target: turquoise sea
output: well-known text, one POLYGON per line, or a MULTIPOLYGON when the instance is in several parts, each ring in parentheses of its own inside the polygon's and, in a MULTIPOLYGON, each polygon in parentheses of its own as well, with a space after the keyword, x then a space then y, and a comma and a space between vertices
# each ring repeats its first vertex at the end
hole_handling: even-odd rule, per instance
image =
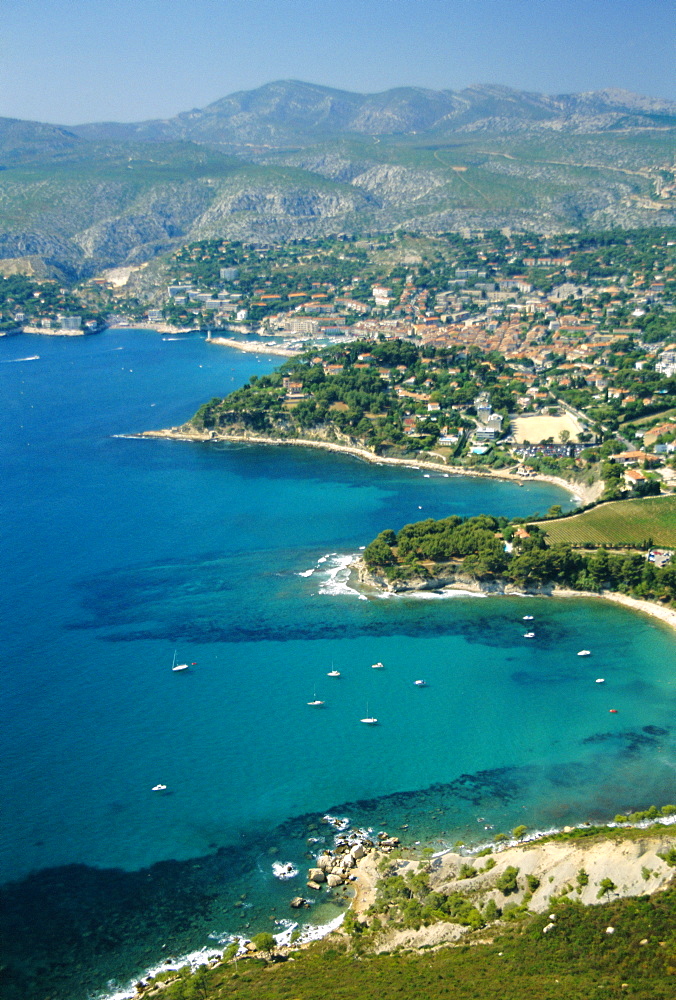
MULTIPOLYGON (((324 813, 439 848, 461 839, 473 845, 522 823, 536 829, 596 819, 676 799, 676 666, 674 634, 653 619, 596 601, 432 596, 359 599, 344 566, 379 530, 427 517, 486 512, 526 515, 569 499, 550 484, 512 484, 366 464, 347 457, 303 449, 191 444, 115 436, 184 422, 202 402, 276 366, 277 358, 236 353, 193 336, 169 341, 152 332, 112 330, 91 338, 16 337, 0 340, 2 519, 0 786, 0 989, 4 1000, 76 1000, 115 993, 157 963, 207 947, 222 947, 229 934, 281 929, 298 916, 288 901, 305 890, 305 869, 313 853, 334 835, 324 813), (300 874, 283 882, 272 873, 274 863, 292 863, 300 874), (172 673, 173 650, 191 669, 172 673), (359 724, 366 713, 379 717, 378 727, 359 724)), ((318 925, 337 916, 345 901, 321 895, 299 920, 318 925)))

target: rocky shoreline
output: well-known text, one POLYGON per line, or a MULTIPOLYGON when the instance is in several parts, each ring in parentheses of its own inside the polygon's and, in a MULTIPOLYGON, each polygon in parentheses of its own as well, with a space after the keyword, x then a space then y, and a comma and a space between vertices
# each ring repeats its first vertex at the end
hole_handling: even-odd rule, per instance
POLYGON ((659 604, 634 598, 617 592, 605 590, 599 592, 579 591, 552 584, 545 584, 527 588, 499 579, 484 581, 463 573, 450 572, 445 576, 413 577, 407 580, 388 580, 385 575, 368 568, 362 557, 356 557, 351 568, 356 575, 359 586, 382 593, 403 594, 410 592, 428 591, 437 593, 454 592, 487 596, 523 596, 539 598, 568 598, 608 600, 656 619, 676 630, 676 610, 659 604))
MULTIPOLYGON (((409 850, 384 832, 374 835, 356 829, 337 834, 334 848, 322 850, 309 874, 308 886, 314 891, 350 883, 354 894, 350 906, 354 919, 366 926, 372 921, 383 879, 396 873, 402 880, 421 875, 429 879, 429 890, 445 895, 460 893, 470 905, 488 916, 484 932, 490 941, 491 929, 500 930, 502 907, 527 909, 534 914, 548 913, 564 898, 594 907, 613 899, 656 894, 673 884, 673 828, 676 818, 668 806, 652 820, 609 824, 605 827, 588 829, 588 837, 575 836, 589 824, 533 834, 523 839, 461 853, 453 850, 421 860, 419 852, 409 850)), ((369 946, 373 953, 436 948, 460 943, 472 929, 470 924, 442 919, 422 924, 417 929, 401 926, 393 906, 379 909, 378 933, 369 946)), ((188 963, 195 969, 206 961, 210 968, 248 956, 272 962, 288 959, 326 934, 336 933, 345 939, 342 918, 326 926, 325 932, 305 941, 293 939, 290 930, 277 936, 273 947, 258 947, 253 940, 237 939, 235 951, 222 957, 217 953, 194 956, 188 963)), ((136 984, 125 996, 154 996, 179 979, 180 959, 169 976, 153 973, 136 984)), ((550 912, 542 934, 557 934, 557 914, 550 912)), ((289 902, 296 909, 308 904, 300 895, 289 902)), ((342 822, 327 816, 326 820, 339 828, 342 822)), ((605 934, 615 934, 615 928, 609 925, 605 934)))
POLYGON ((389 465, 428 470, 447 475, 499 479, 514 482, 522 486, 525 482, 547 482, 564 489, 583 506, 598 499, 603 490, 603 482, 598 482, 590 486, 570 482, 562 478, 538 473, 525 477, 512 471, 469 468, 448 465, 442 460, 435 462, 414 457, 400 458, 381 456, 346 439, 345 443, 329 440, 319 434, 315 437, 297 438, 279 438, 268 435, 244 433, 232 434, 220 434, 212 432, 201 432, 187 424, 182 426, 159 430, 142 432, 137 436, 199 442, 228 442, 317 448, 338 453, 351 455, 364 461, 382 465, 389 465))
MULTIPOLYGON (((445 893, 459 892, 483 912, 491 901, 498 910, 508 904, 515 907, 527 905, 529 912, 547 913, 561 897, 567 896, 588 906, 599 905, 607 898, 599 894, 605 880, 611 880, 613 899, 660 892, 672 882, 673 870, 663 858, 673 845, 673 835, 665 828, 664 834, 651 832, 642 837, 629 838, 610 828, 589 841, 539 839, 520 845, 513 843, 502 850, 489 851, 480 857, 450 852, 427 865, 431 889, 445 893), (499 885, 508 871, 517 872, 508 896, 499 885)), ((383 929, 373 948, 376 953, 400 948, 415 949, 435 947, 459 941, 467 934, 469 927, 443 921, 434 922, 417 930, 388 925, 387 919, 381 915, 383 929)), ((364 892, 356 912, 364 920, 377 894, 378 880, 377 874, 368 891, 364 892)), ((420 870, 419 858, 397 862, 397 874, 405 878, 420 870)), ((556 933, 556 917, 554 913, 542 933, 556 933)))

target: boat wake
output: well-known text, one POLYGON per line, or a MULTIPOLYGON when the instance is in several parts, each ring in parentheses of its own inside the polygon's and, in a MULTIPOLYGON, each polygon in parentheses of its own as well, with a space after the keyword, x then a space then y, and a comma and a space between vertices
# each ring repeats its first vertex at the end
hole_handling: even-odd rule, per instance
POLYGON ((40 359, 40 356, 36 355, 22 358, 6 359, 3 360, 2 363, 14 363, 34 361, 40 359))

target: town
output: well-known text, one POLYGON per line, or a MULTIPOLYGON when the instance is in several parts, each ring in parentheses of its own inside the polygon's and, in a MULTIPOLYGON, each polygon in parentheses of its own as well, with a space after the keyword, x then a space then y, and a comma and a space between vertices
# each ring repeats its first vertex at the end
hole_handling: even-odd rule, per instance
MULTIPOLYGON (((283 372, 257 385, 257 405, 304 429, 328 417, 337 430, 381 454, 425 454, 454 465, 500 469, 516 466, 521 475, 550 472, 584 484, 598 478, 601 464, 610 457, 624 472, 606 482, 606 491, 642 495, 676 486, 676 272, 676 228, 548 235, 499 231, 429 235, 404 232, 357 237, 345 235, 266 246, 210 239, 182 247, 160 260, 110 271, 67 289, 54 276, 0 261, 0 326, 4 333, 78 334, 100 330, 105 325, 128 325, 178 333, 201 332, 215 342, 289 357, 283 372)), ((251 401, 247 396, 237 404, 245 410, 251 401)))

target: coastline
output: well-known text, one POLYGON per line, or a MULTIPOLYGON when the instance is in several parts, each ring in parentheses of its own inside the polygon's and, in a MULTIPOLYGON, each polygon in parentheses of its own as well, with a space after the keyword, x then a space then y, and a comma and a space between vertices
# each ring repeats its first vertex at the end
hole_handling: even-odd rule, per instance
MULTIPOLYGON (((279 439, 261 435, 228 435, 211 437, 209 433, 189 430, 184 427, 142 432, 134 437, 206 442, 215 441, 282 446, 293 446, 314 448, 352 456, 371 463, 429 470, 442 474, 494 478, 523 483, 524 479, 514 473, 501 470, 468 470, 461 467, 447 466, 422 460, 383 457, 353 445, 345 445, 317 439, 279 439)), ((653 602, 645 601, 612 591, 593 592, 572 590, 555 586, 528 593, 528 596, 609 600, 637 612, 645 614, 676 630, 676 611, 653 602)), ((535 474, 524 481, 533 482, 549 482, 566 490, 584 505, 597 499, 603 488, 602 482, 595 483, 593 487, 578 486, 558 477, 541 474, 535 474)), ((500 589, 482 586, 476 581, 464 580, 457 583, 444 584, 436 590, 462 591, 487 595, 506 594, 520 595, 525 592, 514 586, 508 585, 500 589)), ((352 568, 356 568, 360 557, 356 557, 352 568)))
POLYGON ((303 352, 300 350, 295 350, 275 345, 271 346, 260 342, 256 343, 242 342, 223 337, 211 337, 205 342, 240 350, 246 353, 265 354, 276 355, 284 357, 295 357, 303 352))
POLYGON ((594 598, 611 601, 624 606, 631 610, 645 614, 662 622, 676 631, 676 610, 648 601, 644 601, 618 592, 606 591, 598 592, 574 591, 563 588, 554 588, 551 596, 564 598, 575 597, 587 599, 594 598))
POLYGON ((53 329, 27 325, 21 328, 21 332, 29 334, 45 336, 80 337, 85 336, 97 331, 90 331, 79 328, 75 330, 71 330, 58 328, 53 329))
POLYGON ((351 444, 341 444, 319 438, 292 438, 284 439, 256 434, 213 435, 209 432, 200 432, 196 430, 187 430, 185 426, 153 431, 145 431, 136 436, 143 438, 156 438, 200 442, 227 442, 316 448, 337 453, 347 454, 374 464, 398 466, 427 470, 449 475, 501 479, 522 485, 526 482, 547 482, 564 489, 583 506, 599 498, 604 486, 599 482, 590 487, 569 482, 560 477, 543 474, 535 474, 525 478, 507 470, 471 469, 413 458, 396 458, 376 455, 367 449, 351 444))
POLYGON ((431 579, 419 578, 420 582, 417 586, 413 580, 409 582, 414 585, 387 586, 384 578, 380 577, 367 568, 361 555, 356 555, 350 567, 357 575, 359 584, 365 584, 381 592, 388 592, 404 596, 409 593, 428 591, 437 593, 452 592, 470 594, 480 594, 486 597, 497 596, 526 596, 530 598, 595 599, 610 601, 621 605, 633 611, 645 614, 676 630, 676 610, 657 603, 638 599, 618 592, 604 590, 599 592, 579 591, 553 584, 526 590, 510 582, 501 581, 481 582, 474 578, 457 575, 453 578, 449 577, 445 582, 443 578, 431 579))

